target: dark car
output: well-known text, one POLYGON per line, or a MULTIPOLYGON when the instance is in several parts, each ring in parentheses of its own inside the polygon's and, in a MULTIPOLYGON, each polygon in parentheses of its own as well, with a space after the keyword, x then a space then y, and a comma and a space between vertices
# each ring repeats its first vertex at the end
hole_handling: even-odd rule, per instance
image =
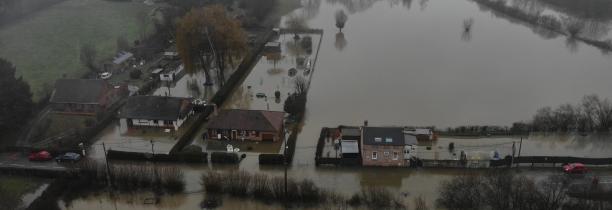
POLYGON ((563 166, 563 171, 568 174, 583 174, 589 172, 589 169, 585 167, 585 165, 581 163, 571 163, 563 166))
POLYGON ((51 154, 47 151, 43 150, 42 151, 36 152, 31 153, 28 157, 29 160, 32 161, 47 161, 52 159, 53 158, 51 154))
POLYGON ((57 159, 54 159, 58 162, 76 162, 80 160, 81 159, 81 155, 77 153, 69 152, 67 153, 66 153, 55 158, 57 159))

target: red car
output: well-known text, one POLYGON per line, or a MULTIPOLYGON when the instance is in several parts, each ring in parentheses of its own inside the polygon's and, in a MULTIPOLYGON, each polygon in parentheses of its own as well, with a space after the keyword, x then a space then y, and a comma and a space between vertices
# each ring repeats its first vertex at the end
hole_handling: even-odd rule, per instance
POLYGON ((570 174, 583 174, 589 172, 589 169, 585 167, 585 165, 581 163, 572 163, 570 164, 564 165, 563 168, 564 172, 570 174))
POLYGON ((29 160, 32 161, 47 161, 53 159, 53 158, 49 152, 44 150, 43 151, 35 152, 31 153, 28 157, 29 160))

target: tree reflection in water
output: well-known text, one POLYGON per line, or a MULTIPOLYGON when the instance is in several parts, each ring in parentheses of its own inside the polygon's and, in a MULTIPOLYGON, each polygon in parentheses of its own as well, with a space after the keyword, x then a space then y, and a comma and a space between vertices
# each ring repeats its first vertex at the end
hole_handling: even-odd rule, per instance
POLYGON ((334 44, 337 50, 341 51, 346 47, 347 43, 347 41, 345 37, 343 32, 337 32, 335 36, 335 42, 334 44))

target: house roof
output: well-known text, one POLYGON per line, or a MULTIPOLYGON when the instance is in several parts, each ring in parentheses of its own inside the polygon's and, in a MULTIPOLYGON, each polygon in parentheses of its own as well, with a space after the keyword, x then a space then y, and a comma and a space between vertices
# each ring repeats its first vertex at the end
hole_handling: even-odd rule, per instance
POLYGON ((191 111, 192 105, 189 98, 157 96, 130 96, 123 107, 120 114, 121 118, 153 120, 177 120, 191 111))
POLYGON ((357 127, 344 127, 340 129, 343 136, 361 136, 361 130, 357 127))
POLYGON ((341 143, 341 152, 344 153, 359 153, 358 142, 355 140, 342 140, 341 143))
POLYGON ((403 128, 399 127, 363 127, 363 145, 384 145, 401 146, 405 145, 404 135, 403 132, 403 128))
POLYGON ((207 127, 211 129, 225 129, 240 130, 263 131, 269 131, 276 132, 281 130, 284 118, 284 112, 256 110, 248 110, 231 109, 227 110, 221 110, 216 117, 211 120, 207 127))
POLYGON ((55 89, 50 99, 50 102, 55 103, 66 103, 89 104, 98 104, 100 99, 108 89, 108 85, 106 81, 102 80, 82 79, 58 79, 55 85, 55 89))
POLYGON ((413 135, 408 134, 404 134, 404 139, 405 145, 416 145, 418 144, 417 137, 413 135))

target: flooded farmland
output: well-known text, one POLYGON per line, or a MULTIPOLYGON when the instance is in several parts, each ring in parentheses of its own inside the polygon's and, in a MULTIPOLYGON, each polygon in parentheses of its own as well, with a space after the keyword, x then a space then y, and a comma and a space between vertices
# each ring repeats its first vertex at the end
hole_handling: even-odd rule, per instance
MULTIPOLYGON (((423 169, 414 170, 404 169, 314 167, 315 144, 322 126, 361 125, 365 119, 372 125, 432 125, 440 128, 467 124, 508 125, 515 121, 528 120, 539 107, 577 101, 585 94, 596 94, 611 99, 612 56, 586 44, 577 43, 577 47, 568 46, 564 36, 544 36, 528 24, 493 13, 488 9, 468 0, 304 0, 304 8, 296 10, 294 14, 305 18, 309 27, 324 29, 320 52, 308 97, 305 120, 298 138, 295 157, 288 176, 297 179, 310 178, 319 186, 337 191, 348 196, 364 186, 381 185, 389 188, 399 195, 405 193, 407 200, 413 200, 414 196, 423 195, 431 206, 436 198, 439 183, 461 173, 457 170, 423 169), (341 33, 335 26, 334 15, 337 10, 345 10, 349 18, 341 33), (461 25, 467 19, 473 19, 473 27, 467 35, 461 25)), ((590 136, 586 137, 547 135, 536 135, 523 138, 523 155, 537 154, 600 157, 607 157, 612 146, 609 136, 590 136)), ((281 176, 283 168, 259 166, 257 156, 249 156, 237 167, 185 166, 188 187, 197 193, 167 197, 157 209, 197 209, 204 196, 199 190, 199 174, 210 169, 243 170, 281 176)), ((433 147, 443 158, 448 143, 453 142, 463 148, 488 152, 498 150, 503 154, 510 154, 512 142, 520 142, 520 137, 467 139, 441 138, 433 147)), ((259 81, 283 81, 268 71, 270 63, 264 63, 253 70, 244 84, 235 94, 250 97, 244 86, 257 87, 259 81)), ((109 209, 114 204, 103 196, 74 201, 69 209, 109 209)), ((228 198, 220 209, 251 208, 259 209, 262 204, 228 198)), ((264 109, 265 102, 253 105, 248 101, 233 98, 225 107, 264 109)), ((540 177, 558 173, 558 168, 521 170, 528 176, 540 177)), ((133 201, 118 202, 117 209, 147 209, 137 198, 133 201)), ((287 86, 260 86, 267 94, 278 88, 291 88, 287 86)), ((610 170, 601 170, 602 174, 611 174, 610 170)), ((263 205, 261 209, 275 208, 263 205)), ((273 105, 270 109, 283 109, 273 105)))

